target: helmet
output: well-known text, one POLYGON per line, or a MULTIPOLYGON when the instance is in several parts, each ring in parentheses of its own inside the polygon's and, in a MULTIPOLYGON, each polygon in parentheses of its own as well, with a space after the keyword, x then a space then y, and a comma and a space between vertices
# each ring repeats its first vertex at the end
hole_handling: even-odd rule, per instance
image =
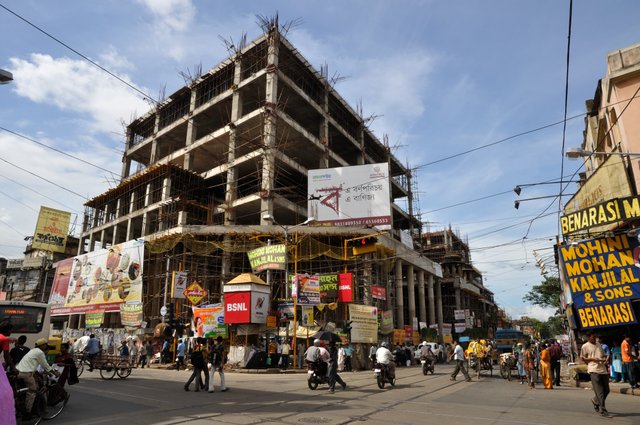
POLYGON ((389 348, 389 343, 387 342, 382 342, 381 346, 385 348, 389 348))
POLYGON ((313 341, 313 345, 317 347, 320 346, 320 341, 321 343, 320 339, 316 339, 313 341))
POLYGON ((426 345, 427 343, 428 342, 424 341, 423 340, 422 345, 426 345))

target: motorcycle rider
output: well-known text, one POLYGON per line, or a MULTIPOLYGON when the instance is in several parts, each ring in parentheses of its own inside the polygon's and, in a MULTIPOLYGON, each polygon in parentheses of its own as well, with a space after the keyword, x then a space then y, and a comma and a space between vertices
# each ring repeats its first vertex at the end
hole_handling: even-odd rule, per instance
POLYGON ((429 369, 434 361, 434 357, 435 357, 431 348, 429 344, 428 345, 426 341, 423 341, 422 346, 420 352, 420 358, 421 360, 425 360, 429 363, 427 363, 429 369))
POLYGON ((395 357, 389 349, 389 342, 383 342, 376 352, 376 358, 377 362, 388 367, 389 373, 391 379, 395 378, 395 357))
POLYGON ((305 353, 305 360, 307 363, 311 363, 316 366, 318 371, 318 375, 323 377, 327 376, 327 364, 330 358, 330 354, 322 345, 322 341, 319 339, 315 339, 312 346, 309 347, 305 353))

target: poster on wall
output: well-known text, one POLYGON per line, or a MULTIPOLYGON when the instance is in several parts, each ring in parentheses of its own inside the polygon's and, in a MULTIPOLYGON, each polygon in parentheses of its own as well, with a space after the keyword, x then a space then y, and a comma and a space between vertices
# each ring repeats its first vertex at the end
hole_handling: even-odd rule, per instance
POLYGON ((302 305, 315 305, 320 304, 320 288, 318 275, 314 275, 312 276, 304 274, 296 274, 293 279, 294 285, 297 286, 297 304, 302 305))
POLYGON ((186 298, 184 292, 187 288, 188 272, 184 271, 174 271, 172 274, 172 287, 171 298, 184 299, 186 298))
POLYGON ((380 334, 387 334, 391 333, 394 329, 393 324, 393 310, 385 310, 380 312, 380 334))
POLYGON ((104 310, 96 309, 98 310, 90 310, 85 313, 85 327, 90 328, 98 328, 102 325, 104 318, 104 310))
POLYGON ((314 326, 314 307, 312 306, 303 306, 302 309, 302 316, 301 325, 306 327, 313 326, 314 326))
POLYGON ((224 315, 224 309, 223 304, 219 303, 200 307, 192 307, 195 327, 194 336, 208 338, 216 338, 220 336, 227 339, 228 333, 228 328, 225 324, 224 315))
POLYGON ((319 280, 320 302, 326 304, 338 301, 338 274, 319 274, 319 280))
POLYGON ((144 240, 132 240, 124 243, 113 245, 109 248, 102 249, 74 257, 70 273, 71 278, 65 300, 64 307, 57 308, 54 315, 83 314, 88 311, 100 309, 106 312, 119 312, 121 303, 142 301, 142 288, 144 245, 144 240))
POLYGON ((120 304, 120 311, 121 321, 122 325, 128 328, 140 328, 142 323, 143 317, 143 304, 140 302, 134 302, 130 303, 124 303, 120 304))
POLYGON ((356 343, 377 343, 378 326, 377 319, 377 308, 370 306, 359 305, 353 304, 349 304, 349 320, 351 320, 351 342, 356 343))

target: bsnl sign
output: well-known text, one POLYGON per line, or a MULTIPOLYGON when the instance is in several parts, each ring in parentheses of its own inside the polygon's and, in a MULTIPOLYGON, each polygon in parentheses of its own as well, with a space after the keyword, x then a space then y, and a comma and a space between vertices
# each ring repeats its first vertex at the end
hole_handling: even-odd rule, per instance
POLYGON ((606 201, 581 210, 578 210, 561 217, 561 227, 563 235, 567 235, 582 231, 594 227, 605 225, 640 217, 640 197, 627 197, 625 198, 617 198, 606 201))

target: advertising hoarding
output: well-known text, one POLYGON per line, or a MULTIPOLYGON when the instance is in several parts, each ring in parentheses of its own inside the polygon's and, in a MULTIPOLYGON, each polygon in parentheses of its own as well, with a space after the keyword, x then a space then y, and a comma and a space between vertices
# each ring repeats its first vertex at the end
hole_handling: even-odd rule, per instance
POLYGON ((308 170, 308 207, 309 215, 315 217, 317 223, 329 226, 374 226, 380 229, 389 229, 391 222, 391 208, 389 188, 389 168, 387 163, 379 163, 345 167, 308 170))
MULTIPOLYGON (((94 251, 73 258, 70 274, 71 277, 66 295, 64 306, 51 311, 51 315, 83 314, 90 310, 102 310, 106 312, 119 312, 121 303, 142 302, 142 289, 144 241, 132 240, 124 243, 113 245, 109 248, 94 251)), ((62 293, 58 290, 57 295, 51 294, 57 297, 62 293)))
POLYGON ((576 317, 582 329, 623 325, 637 322, 631 304, 631 300, 640 298, 640 245, 637 239, 622 234, 617 236, 592 239, 559 246, 559 257, 564 280, 569 288, 573 304, 576 309, 576 317))
POLYGON ((42 206, 41 206, 32 243, 32 248, 40 250, 50 251, 64 253, 67 239, 71 213, 42 206))
POLYGON ((207 338, 216 338, 220 336, 227 339, 227 326, 225 325, 224 308, 222 304, 218 303, 201 307, 202 308, 192 307, 195 326, 195 336, 207 338))

